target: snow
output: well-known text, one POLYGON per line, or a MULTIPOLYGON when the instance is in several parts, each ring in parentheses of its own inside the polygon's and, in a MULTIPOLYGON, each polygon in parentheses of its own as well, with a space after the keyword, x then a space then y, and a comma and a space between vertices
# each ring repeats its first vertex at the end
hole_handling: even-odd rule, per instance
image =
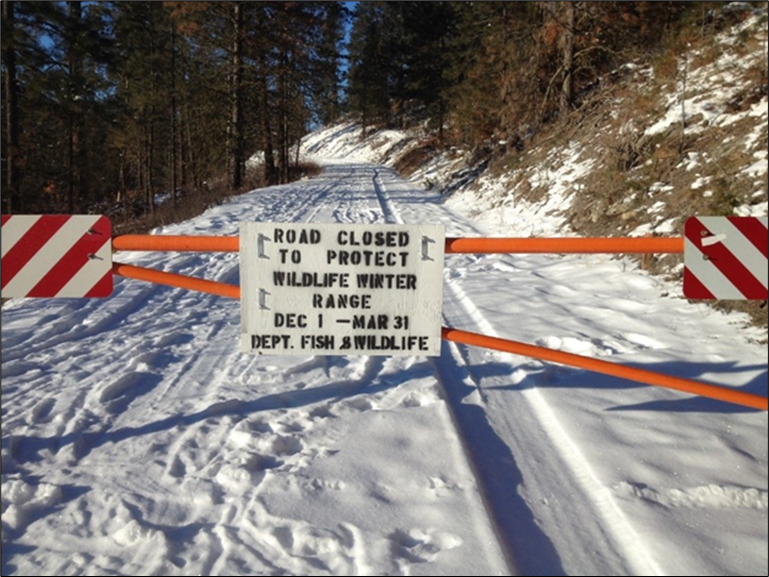
MULTIPOLYGON (((752 50, 745 55, 738 55, 725 48, 733 44, 734 34, 717 36, 718 45, 724 50, 714 62, 693 69, 693 61, 702 55, 701 51, 693 51, 679 59, 676 83, 667 98, 665 115, 645 130, 645 134, 650 136, 663 133, 681 125, 684 118, 687 132, 691 134, 704 131, 708 126, 726 127, 747 117, 765 117, 767 113, 766 101, 753 104, 749 110, 735 114, 727 114, 728 104, 740 97, 740 90, 744 89, 744 84, 739 81, 735 72, 766 67, 765 49, 752 50)), ((744 29, 752 29, 755 34, 757 20, 752 18, 746 21, 744 29)))
POLYGON ((765 201, 754 205, 742 205, 735 208, 734 212, 736 216, 759 217, 766 216, 769 211, 769 204, 765 201))
MULTIPOLYGON (((240 306, 234 300, 118 278, 108 299, 14 299, 2 308, 2 575, 764 575, 768 574, 767 413, 516 355, 443 341, 441 357, 258 356, 240 353, 240 306)), ((446 255, 444 274, 444 325, 767 396, 767 331, 748 326, 746 315, 723 313, 683 298, 681 285, 645 273, 633 261, 604 255, 446 255)), ((152 234, 237 235, 240 222, 444 224, 448 236, 574 236, 565 214, 589 171, 602 168, 577 142, 554 148, 537 168, 501 177, 480 176, 473 187, 456 185, 475 177, 460 149, 436 156, 406 181, 388 167, 419 140, 403 131, 381 131, 366 138, 357 124, 344 123, 307 136, 300 151, 325 165, 320 177, 247 193, 184 223, 155 229, 152 234), (446 198, 432 190, 449 186, 455 192, 446 198), (521 183, 538 194, 519 194, 521 183)), ((760 49, 735 59, 733 37, 722 36, 723 55, 698 68, 696 51, 681 59, 677 85, 670 86, 663 118, 632 119, 648 135, 679 129, 683 108, 693 131, 748 124, 740 139, 724 138, 751 156, 740 174, 756 179, 756 203, 735 208, 735 215, 765 216, 766 97, 735 113, 727 105, 741 90, 738 71, 763 65, 760 49)), ((235 284, 239 283, 238 253, 120 253, 116 261, 235 284)), ((676 221, 658 214, 671 183, 658 181, 650 189, 658 219, 635 229, 630 236, 674 233, 676 221)), ((710 179, 697 173, 708 159, 692 152, 681 164, 696 177, 692 188, 712 196, 710 179)), ((651 68, 626 65, 648 80, 651 68)))
MULTIPOLYGON (((2 309, 2 574, 287 575, 599 575, 738 575, 767 573, 767 413, 496 351, 444 342, 440 357, 309 357, 257 356, 239 353, 239 304, 232 300, 119 278, 109 299, 16 299, 2 309)), ((602 255, 448 255, 445 262, 443 315, 445 325, 760 394, 767 395, 766 332, 746 326, 746 318, 683 300, 680 286, 642 272, 630 261, 602 255)), ((572 236, 557 210, 569 202, 569 183, 589 167, 577 148, 542 170, 535 185, 552 187, 554 194, 540 203, 514 202, 489 210, 475 191, 459 191, 450 201, 369 161, 402 150, 402 133, 381 134, 375 145, 360 143, 358 126, 346 125, 315 133, 302 148, 322 160, 326 171, 316 179, 253 191, 187 222, 154 230, 153 234, 236 235, 240 221, 342 223, 443 223, 448 236, 572 236)), ((238 254, 126 253, 115 256, 121 262, 238 284, 238 254)), ((506 194, 505 182, 485 180, 483 192, 506 194)))
POLYGON ((392 154, 410 144, 410 137, 407 132, 395 130, 380 130, 368 138, 360 124, 349 121, 327 128, 318 130, 304 139, 301 147, 302 153, 311 158, 318 155, 322 150, 322 156, 328 159, 335 159, 342 158, 348 161, 367 163, 373 163, 378 162, 385 163, 392 158, 392 154))

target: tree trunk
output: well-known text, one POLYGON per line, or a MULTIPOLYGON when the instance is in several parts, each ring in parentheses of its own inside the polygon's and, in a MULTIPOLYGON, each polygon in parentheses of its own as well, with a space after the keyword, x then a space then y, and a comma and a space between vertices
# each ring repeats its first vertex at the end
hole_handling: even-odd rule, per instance
POLYGON ((261 65, 261 70, 259 76, 259 99, 261 126, 264 156, 264 178, 266 186, 271 186, 277 184, 277 178, 274 153, 270 104, 267 76, 268 76, 268 67, 267 63, 266 52, 262 50, 260 61, 261 65))
MULTIPOLYGON (((147 139, 146 164, 146 194, 147 204, 150 215, 154 216, 155 212, 154 185, 153 165, 154 161, 155 136, 154 131, 154 120, 150 120, 149 125, 147 139)), ((151 109, 151 117, 154 117, 154 109, 151 109)))
POLYGON ((199 191, 201 187, 202 179, 199 172, 198 157, 197 151, 193 142, 191 117, 189 103, 187 102, 184 107, 185 145, 187 155, 186 160, 190 174, 190 179, 194 190, 199 191))
POLYGON ((282 185, 288 182, 289 167, 288 138, 288 83, 287 79, 288 71, 288 57, 284 49, 281 49, 280 65, 278 89, 280 94, 279 117, 279 181, 282 185))
POLYGON ((176 87, 176 33, 173 21, 171 24, 171 183, 172 205, 175 211, 177 202, 177 190, 178 186, 177 175, 177 110, 176 87))
POLYGON ((123 211, 123 223, 125 224, 128 220, 128 193, 126 185, 125 172, 125 156, 124 151, 121 151, 119 169, 119 197, 117 200, 122 203, 123 211))
POLYGON ((23 204, 19 189, 20 181, 20 173, 18 167, 19 143, 18 92, 15 45, 13 41, 14 13, 14 2, 2 1, 3 35, 8 41, 2 55, 2 60, 4 68, 4 79, 3 94, 5 101, 5 153, 6 169, 3 198, 5 202, 3 211, 8 213, 23 211, 23 204))
POLYGON ((79 205, 82 199, 82 146, 83 120, 81 115, 84 84, 82 76, 82 53, 75 38, 79 29, 81 20, 81 2, 75 1, 68 1, 69 28, 70 40, 68 48, 69 83, 69 92, 68 97, 70 109, 68 130, 69 134, 68 161, 68 209, 71 214, 80 209, 79 205))
POLYGON ((569 111, 573 101, 573 79, 574 57, 575 19, 576 6, 574 2, 564 2, 566 13, 566 27, 564 39, 563 56, 563 68, 564 72, 560 102, 560 111, 562 115, 569 111))
POLYGON ((233 190, 239 189, 243 183, 243 173, 245 161, 244 142, 242 83, 243 71, 242 57, 243 47, 243 7, 241 2, 235 2, 233 6, 233 16, 232 21, 233 27, 231 85, 230 139, 230 185, 233 190))

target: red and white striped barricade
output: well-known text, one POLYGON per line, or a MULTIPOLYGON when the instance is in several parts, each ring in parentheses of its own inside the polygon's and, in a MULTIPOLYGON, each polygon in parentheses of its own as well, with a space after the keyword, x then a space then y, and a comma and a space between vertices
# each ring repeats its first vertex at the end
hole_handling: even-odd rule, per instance
POLYGON ((91 215, 2 215, 2 258, 0 263, 1 293, 3 298, 18 297, 106 297, 111 295, 113 289, 111 223, 107 216, 91 215))
POLYGON ((691 299, 767 300, 768 252, 767 217, 693 217, 686 220, 684 232, 685 241, 684 254, 684 296, 691 299))

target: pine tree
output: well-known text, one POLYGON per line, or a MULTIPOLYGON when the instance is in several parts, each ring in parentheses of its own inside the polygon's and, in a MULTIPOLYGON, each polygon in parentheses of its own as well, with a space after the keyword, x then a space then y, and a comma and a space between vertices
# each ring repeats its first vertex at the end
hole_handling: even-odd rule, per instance
POLYGON ((124 194, 139 195, 147 211, 153 214, 156 207, 155 195, 166 188, 168 167, 165 151, 171 148, 172 133, 168 103, 174 100, 170 90, 173 86, 171 65, 173 53, 169 31, 171 25, 168 14, 161 3, 132 2, 128 3, 116 3, 113 18, 118 54, 115 68, 116 94, 121 111, 117 127, 112 133, 114 146, 120 149, 123 165, 124 194))
POLYGON ((342 2, 319 2, 319 27, 317 45, 312 63, 313 71, 309 77, 312 97, 319 121, 323 125, 331 124, 341 116, 342 112, 341 91, 342 91, 341 66, 345 25, 351 15, 342 2))
POLYGON ((230 79, 229 88, 230 110, 230 121, 228 125, 228 141, 229 185, 234 190, 238 190, 242 186, 245 167, 244 132, 243 117, 243 44, 244 28, 243 3, 234 1, 231 6, 230 24, 231 44, 230 79))
POLYGON ((102 163, 98 162, 89 151, 101 149, 105 132, 86 120, 91 113, 97 119, 104 106, 105 95, 102 70, 109 60, 111 45, 106 35, 100 5, 82 5, 78 3, 41 3, 20 2, 5 5, 3 42, 5 48, 13 46, 13 66, 3 66, 8 72, 5 81, 17 87, 8 91, 4 103, 5 120, 16 117, 9 128, 7 142, 16 141, 11 151, 11 170, 5 172, 5 185, 12 179, 14 193, 5 198, 16 202, 4 203, 4 210, 40 211, 45 206, 50 211, 88 211, 101 197, 101 190, 91 184, 108 177, 102 163))
POLYGON ((2 180, 4 188, 3 211, 9 213, 23 210, 22 197, 20 191, 21 172, 19 168, 19 114, 18 97, 19 91, 17 79, 15 28, 15 2, 2 1, 2 54, 3 76, 3 115, 4 129, 2 143, 2 155, 5 161, 3 165, 4 176, 2 180))
POLYGON ((365 2, 358 5, 352 30, 349 51, 350 60, 349 83, 349 99, 351 109, 360 116, 365 131, 369 126, 388 123, 390 119, 390 83, 392 56, 386 34, 386 26, 384 16, 384 7, 382 2, 365 2))
POLYGON ((533 81, 530 67, 533 30, 536 26, 536 15, 529 3, 461 2, 456 7, 458 14, 457 33, 452 47, 456 57, 450 68, 452 81, 449 90, 449 100, 455 136, 462 143, 474 146, 484 142, 490 142, 493 138, 505 140, 516 139, 520 126, 526 123, 536 105, 532 102, 531 85, 533 81))

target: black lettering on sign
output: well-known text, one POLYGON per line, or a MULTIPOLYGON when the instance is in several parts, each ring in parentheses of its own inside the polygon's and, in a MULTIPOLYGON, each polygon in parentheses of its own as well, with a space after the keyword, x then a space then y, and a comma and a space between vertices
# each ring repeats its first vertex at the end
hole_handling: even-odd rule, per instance
POLYGON ((357 285, 360 289, 388 289, 411 290, 416 290, 417 275, 411 274, 373 273, 372 273, 356 274, 357 285))
POLYGON ((329 294, 325 296, 317 293, 313 295, 312 304, 313 308, 340 309, 371 309, 371 299, 372 295, 368 294, 361 295, 357 294, 329 294))
POLYGON ((289 349, 290 335, 251 335, 251 339, 252 349, 277 349, 278 345, 282 344, 284 349, 289 349))
POLYGON ((304 273, 295 272, 273 271, 273 278, 274 286, 304 287, 327 288, 333 288, 337 287, 344 288, 349 288, 349 273, 332 273, 302 272, 304 273))
POLYGON ((388 247, 403 247, 408 246, 410 238, 408 232, 384 231, 375 232, 369 231, 364 231, 357 235, 355 231, 349 231, 341 230, 337 236, 337 241, 340 246, 365 246, 388 247))
MULTIPOLYGON (((291 250, 291 262, 295 264, 301 264, 301 251, 293 249, 295 250, 291 250)), ((287 260, 287 255, 289 251, 288 249, 279 249, 280 257, 281 264, 286 264, 287 260)))
POLYGON ((334 335, 313 335, 303 334, 300 339, 301 349, 331 350, 335 348, 335 339, 334 335))
POLYGON ((276 243, 299 244, 319 244, 321 240, 321 234, 319 230, 315 229, 302 229, 298 231, 295 229, 290 229, 274 228, 274 238, 276 243))
POLYGON ((415 350, 424 351, 428 351, 428 337, 411 335, 398 337, 387 335, 357 335, 353 337, 353 343, 356 350, 391 351, 410 351, 415 350))
POLYGON ((281 327, 294 328, 307 328, 307 322, 306 315, 294 313, 275 313, 274 322, 274 326, 277 328, 281 327))
POLYGON ((408 252, 375 251, 367 250, 334 250, 332 249, 327 251, 327 265, 335 264, 341 266, 367 266, 386 267, 406 266, 408 261, 408 252))
POLYGON ((389 319, 387 315, 355 315, 353 318, 353 329, 385 330, 389 329, 388 328, 389 319))

